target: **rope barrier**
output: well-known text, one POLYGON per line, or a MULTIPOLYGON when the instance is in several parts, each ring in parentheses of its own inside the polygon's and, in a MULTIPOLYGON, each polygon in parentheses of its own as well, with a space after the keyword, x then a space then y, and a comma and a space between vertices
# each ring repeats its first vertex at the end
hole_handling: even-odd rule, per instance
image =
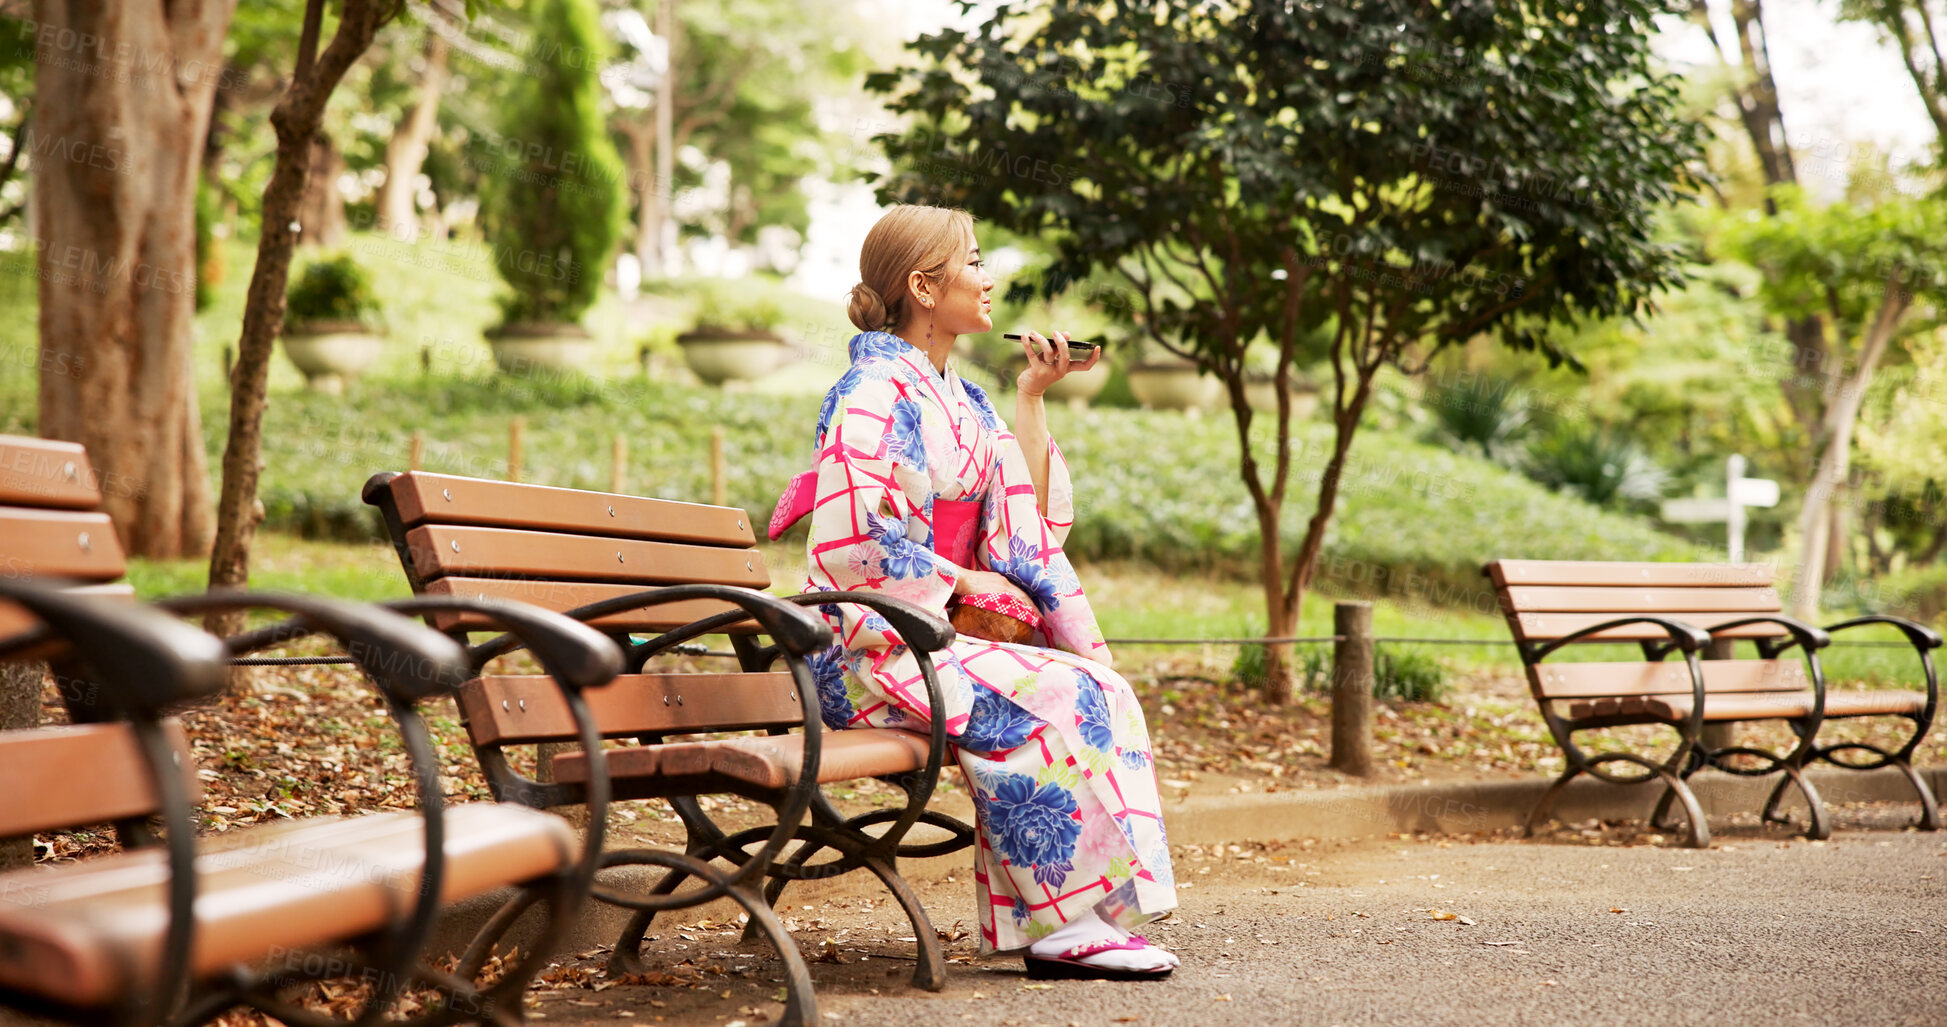
MULTIPOLYGON (((1110 645, 1229 645, 1316 644, 1343 641, 1344 635, 1307 637, 1221 638, 1205 638, 1154 639, 1148 638, 1104 639, 1110 645)), ((1517 644, 1511 639, 1481 638, 1428 638, 1379 636, 1372 639, 1375 644, 1422 644, 1431 645, 1512 646, 1517 644)), ((1898 641, 1835 640, 1830 643, 1831 648, 1840 646, 1911 649, 1910 643, 1898 641)))
MULTIPOLYGON (((1110 645, 1234 645, 1315 644, 1333 643, 1345 640, 1345 636, 1321 636, 1206 638, 1125 638, 1104 640, 1110 645)), ((276 667, 345 664, 354 662, 350 656, 320 656, 316 657, 249 657, 232 659, 233 666, 276 667)), ((1462 638, 1374 637, 1374 644, 1454 645, 1459 646, 1511 646, 1516 644, 1512 639, 1462 638)), ((1831 647, 1890 648, 1911 648, 1909 643, 1902 641, 1832 640, 1831 647)), ((690 656, 735 657, 735 652, 711 650, 697 643, 685 643, 673 648, 673 652, 690 656)))

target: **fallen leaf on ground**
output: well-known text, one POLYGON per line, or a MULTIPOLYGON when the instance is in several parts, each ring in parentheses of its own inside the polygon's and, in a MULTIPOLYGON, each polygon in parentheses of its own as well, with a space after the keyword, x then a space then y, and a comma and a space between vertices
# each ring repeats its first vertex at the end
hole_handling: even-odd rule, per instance
POLYGON ((1459 918, 1457 914, 1437 909, 1433 909, 1429 911, 1429 918, 1436 921, 1451 921, 1459 918))

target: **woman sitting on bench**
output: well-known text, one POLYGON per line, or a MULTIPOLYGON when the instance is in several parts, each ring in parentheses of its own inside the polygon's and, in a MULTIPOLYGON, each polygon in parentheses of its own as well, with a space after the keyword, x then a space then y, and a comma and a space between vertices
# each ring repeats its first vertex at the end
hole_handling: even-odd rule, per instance
POLYGON ((961 637, 935 660, 948 709, 930 710, 914 657, 883 618, 857 606, 824 606, 841 642, 815 663, 826 723, 926 730, 929 717, 942 715, 974 797, 978 834, 975 876, 982 952, 1025 950, 1030 975, 1143 980, 1165 976, 1178 964, 1174 955, 1129 932, 1177 905, 1145 717, 1128 683, 1110 668, 1111 655, 1061 544, 1072 522, 1072 485, 1047 426, 1041 392, 1069 372, 1093 367, 1100 353, 1073 362, 1064 336, 1027 335, 1013 433, 1001 422, 983 390, 956 375, 948 359, 958 335, 991 331, 991 279, 982 267, 970 215, 941 207, 899 206, 886 213, 866 237, 848 313, 862 332, 850 341, 851 364, 826 397, 816 430, 816 464, 783 499, 772 535, 809 508, 809 590, 872 589, 943 615, 954 606, 961 637), (986 636, 1011 636, 1024 644, 973 638, 961 613, 984 619, 986 636))

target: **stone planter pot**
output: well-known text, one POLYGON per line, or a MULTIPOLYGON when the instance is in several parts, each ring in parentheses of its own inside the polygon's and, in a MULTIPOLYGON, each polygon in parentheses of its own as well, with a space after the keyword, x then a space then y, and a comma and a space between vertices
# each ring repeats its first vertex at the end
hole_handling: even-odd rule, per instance
POLYGON ((789 346, 780 336, 770 332, 691 332, 678 335, 676 339, 691 370, 706 383, 721 386, 727 382, 752 380, 765 377, 783 364, 789 352, 789 346))
POLYGON ((383 353, 384 338, 362 323, 350 321, 313 321, 299 323, 286 328, 280 337, 285 354, 305 377, 310 389, 333 394, 342 393, 345 383, 371 367, 383 353))
MULTIPOLYGON (((1291 386, 1291 416, 1293 421, 1303 421, 1311 419, 1319 408, 1319 387, 1308 381, 1292 381, 1291 386)), ((1255 412, 1275 416, 1277 400, 1275 384, 1268 379, 1247 381, 1245 389, 1247 401, 1255 412)))
POLYGON ((1216 409, 1222 405, 1224 393, 1222 381, 1213 376, 1200 375, 1195 365, 1177 363, 1165 364, 1138 364, 1127 369, 1131 392, 1144 407, 1151 409, 1197 411, 1216 409))
POLYGON ((540 370, 589 374, 595 346, 592 335, 578 324, 560 323, 556 324, 516 324, 499 327, 487 333, 487 340, 493 352, 496 363, 503 372, 518 374, 540 370))

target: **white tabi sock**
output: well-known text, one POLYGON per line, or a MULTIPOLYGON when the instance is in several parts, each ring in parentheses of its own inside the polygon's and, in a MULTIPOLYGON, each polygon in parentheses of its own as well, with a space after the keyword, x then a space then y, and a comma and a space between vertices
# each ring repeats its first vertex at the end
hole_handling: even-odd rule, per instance
MULTIPOLYGON (((1130 938, 1129 933, 1104 920, 1092 910, 1057 929, 1030 946, 1031 953, 1041 958, 1058 958, 1072 948, 1100 942, 1120 942, 1130 938)), ((1112 949, 1084 957, 1079 961, 1088 965, 1115 969, 1144 971, 1177 966, 1179 960, 1172 954, 1152 945, 1139 949, 1112 949)))

